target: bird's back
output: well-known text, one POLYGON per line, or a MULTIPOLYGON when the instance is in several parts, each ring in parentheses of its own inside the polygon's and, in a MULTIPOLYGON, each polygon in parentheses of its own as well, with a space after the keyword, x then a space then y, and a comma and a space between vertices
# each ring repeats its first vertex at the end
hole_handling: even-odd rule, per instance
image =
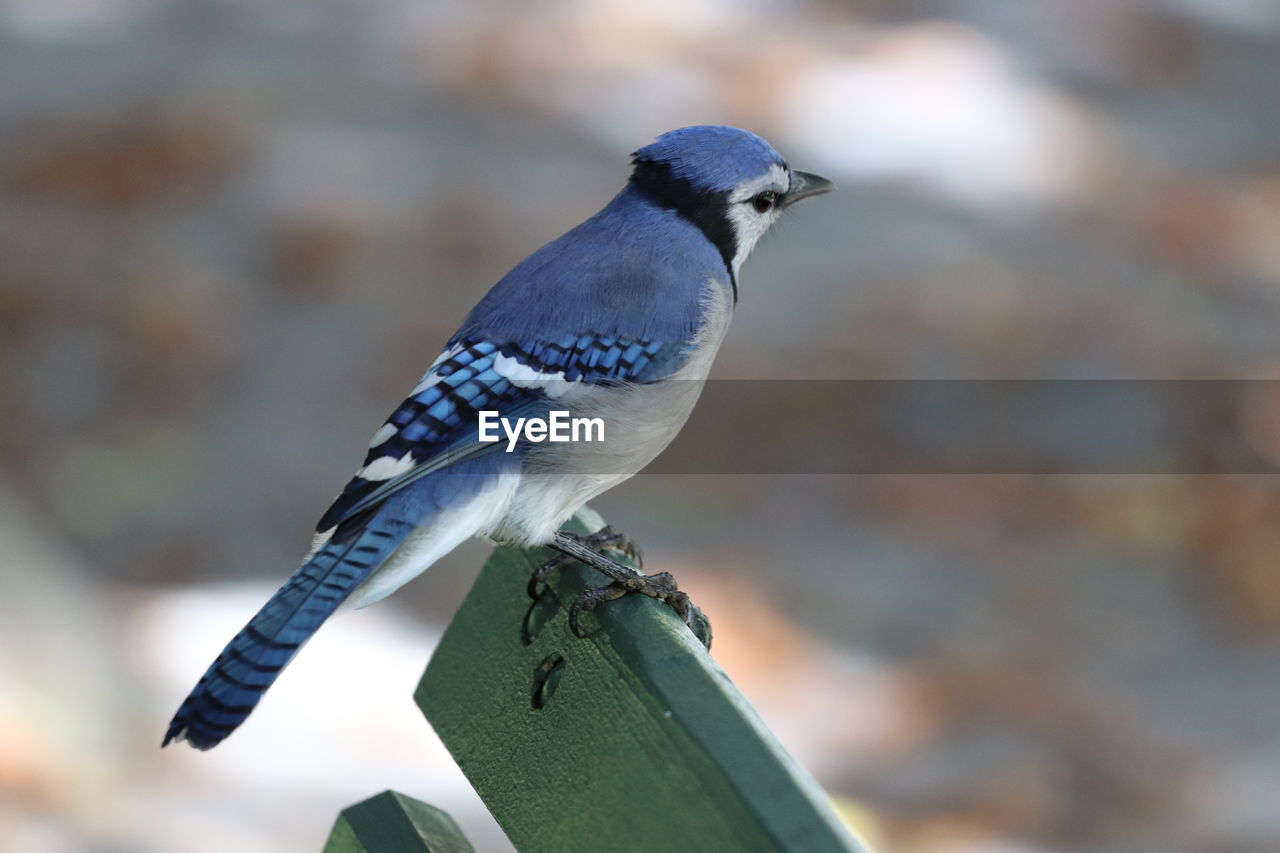
POLYGON ((491 288, 462 324, 454 339, 478 338, 496 342, 520 340, 535 328, 543 340, 588 333, 604 336, 672 342, 691 341, 701 325, 708 282, 729 290, 729 273, 720 255, 695 225, 628 186, 598 213, 527 257, 491 288))

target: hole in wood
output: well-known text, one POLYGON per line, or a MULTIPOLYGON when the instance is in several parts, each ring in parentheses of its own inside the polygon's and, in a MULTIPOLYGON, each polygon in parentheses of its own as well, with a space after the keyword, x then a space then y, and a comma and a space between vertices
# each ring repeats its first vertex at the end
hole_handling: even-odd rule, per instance
POLYGON ((526 646, 531 645, 549 619, 559 610, 559 600, 550 587, 546 587, 538 598, 531 603, 521 623, 521 643, 526 646))
POLYGON ((564 658, 560 656, 550 656, 542 660, 534 670, 531 694, 531 707, 536 710, 542 709, 550 699, 563 676, 566 665, 564 658))

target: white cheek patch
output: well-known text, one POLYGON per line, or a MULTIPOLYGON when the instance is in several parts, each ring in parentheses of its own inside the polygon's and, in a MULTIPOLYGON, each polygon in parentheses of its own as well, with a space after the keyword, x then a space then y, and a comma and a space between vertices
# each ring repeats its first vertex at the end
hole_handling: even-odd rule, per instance
POLYGON ((516 358, 499 354, 494 361, 494 370, 513 385, 521 388, 537 387, 554 400, 569 391, 573 383, 566 380, 563 372, 541 372, 521 362, 516 358))
POLYGON ((785 193, 790 184, 790 175, 783 166, 774 164, 766 174, 738 186, 730 196, 727 213, 737 243, 737 251, 732 262, 734 276, 738 275, 742 265, 760 238, 778 218, 781 211, 776 207, 764 213, 757 212, 748 201, 762 191, 771 190, 780 194, 785 193))
POLYGON ((357 471, 355 476, 370 481, 378 481, 390 479, 411 470, 415 464, 412 452, 407 452, 398 459, 390 457, 381 457, 357 471))
POLYGON ((777 219, 779 214, 777 209, 761 214, 749 204, 743 203, 730 204, 728 215, 736 239, 737 249, 732 264, 735 276, 739 273, 742 265, 758 241, 777 219))

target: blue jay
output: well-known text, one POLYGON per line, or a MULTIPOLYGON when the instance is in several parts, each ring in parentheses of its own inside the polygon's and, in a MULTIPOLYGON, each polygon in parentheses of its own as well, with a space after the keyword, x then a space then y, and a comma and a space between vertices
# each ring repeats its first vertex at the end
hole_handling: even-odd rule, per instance
MULTIPOLYGON (((696 611, 668 574, 645 576, 603 555, 605 549, 635 555, 625 538, 606 530, 594 537, 578 537, 558 529, 585 502, 638 472, 662 451, 683 425, 700 392, 737 302, 739 269, 761 236, 794 202, 834 189, 830 180, 791 168, 769 144, 752 133, 725 126, 692 126, 668 132, 634 154, 630 181, 601 211, 522 261, 479 302, 408 397, 373 435, 364 463, 319 521, 312 549, 303 563, 221 652, 177 711, 164 738, 208 750, 240 726, 300 647, 340 605, 365 606, 393 592, 470 536, 525 546, 547 545, 602 572, 612 582, 584 593, 569 612, 576 633, 578 612, 635 591, 672 606, 692 627, 696 611), (510 453, 503 444, 479 441, 478 412, 495 411, 510 420, 558 409, 603 419, 605 443, 521 441, 510 453)), ((540 582, 559 562, 538 569, 540 582)))

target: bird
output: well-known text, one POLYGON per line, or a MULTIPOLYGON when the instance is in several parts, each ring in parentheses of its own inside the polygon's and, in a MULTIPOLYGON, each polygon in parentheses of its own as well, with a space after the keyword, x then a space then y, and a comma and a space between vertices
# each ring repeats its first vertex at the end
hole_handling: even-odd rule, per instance
POLYGON ((669 574, 644 575, 607 557, 605 550, 636 554, 629 541, 610 528, 585 538, 559 529, 588 500, 639 472, 666 447, 690 415, 739 299, 739 270, 759 240, 792 204, 834 189, 832 181, 791 167, 771 145, 750 131, 715 124, 673 129, 631 154, 631 173, 624 187, 600 211, 521 261, 478 302, 422 378, 372 437, 363 463, 320 519, 310 551, 296 570, 216 657, 173 717, 161 745, 182 741, 201 751, 214 747, 241 725, 304 643, 341 607, 362 607, 385 597, 470 537, 521 546, 549 546, 566 557, 540 568, 538 577, 575 558, 602 572, 611 582, 583 593, 570 612, 570 624, 579 635, 578 612, 635 591, 669 604, 692 628, 696 612, 669 574), (515 445, 479 440, 479 412, 496 412, 510 421, 558 411, 601 419, 604 441, 539 442, 528 431, 515 445))

